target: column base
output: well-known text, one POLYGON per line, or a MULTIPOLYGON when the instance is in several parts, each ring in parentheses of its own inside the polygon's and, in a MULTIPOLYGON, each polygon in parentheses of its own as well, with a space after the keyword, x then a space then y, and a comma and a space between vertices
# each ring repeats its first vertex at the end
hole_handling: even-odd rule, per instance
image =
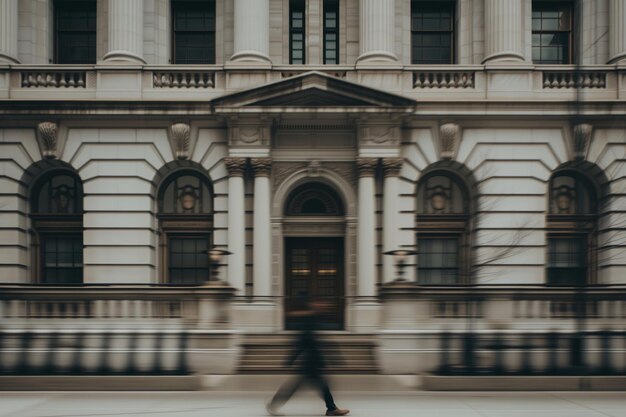
POLYGON ((257 51, 250 50, 248 51, 241 51, 234 54, 231 58, 225 65, 225 67, 230 67, 248 66, 253 65, 256 67, 265 67, 270 68, 272 64, 271 59, 266 55, 262 53, 257 51))
POLYGON ((611 64, 615 64, 619 63, 622 64, 626 64, 626 52, 624 52, 613 57, 606 63, 611 64))
POLYGON ((356 66, 367 65, 387 65, 394 64, 399 65, 398 59, 396 55, 387 51, 381 51, 370 51, 362 54, 357 58, 356 62, 356 66))
POLYGON ((20 64, 20 61, 16 58, 7 54, 0 52, 0 63, 16 64, 20 64))
POLYGON ((132 53, 128 51, 109 51, 103 58, 104 63, 109 64, 140 64, 144 65, 148 63, 140 56, 132 53))
POLYGON ((491 63, 502 62, 506 62, 508 63, 513 62, 526 63, 524 56, 516 52, 510 51, 503 51, 505 52, 500 52, 490 55, 483 59, 482 64, 491 63))

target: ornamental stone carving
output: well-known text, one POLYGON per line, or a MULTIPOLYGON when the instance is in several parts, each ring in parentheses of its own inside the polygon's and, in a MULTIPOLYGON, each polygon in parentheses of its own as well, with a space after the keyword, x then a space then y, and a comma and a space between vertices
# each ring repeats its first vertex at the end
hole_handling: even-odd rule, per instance
POLYGON ((455 152, 458 147, 459 142, 460 138, 460 128, 458 124, 452 123, 441 124, 439 130, 439 150, 441 159, 449 160, 453 158, 455 152))
POLYGON ((319 161, 317 160, 312 160, 309 164, 307 168, 307 173, 309 177, 319 177, 320 175, 321 165, 319 161))
POLYGON ((223 160, 228 171, 229 176, 238 176, 242 177, 244 175, 246 167, 246 158, 227 157, 223 159, 223 160))
POLYGON ((58 127, 56 123, 52 122, 42 122, 37 125, 37 137, 41 152, 44 158, 57 158, 58 138, 58 127))
POLYGON ((262 177, 260 176, 268 177, 271 175, 272 167, 272 160, 269 158, 252 158, 251 161, 251 167, 256 177, 262 177))
POLYGON ((394 144, 399 143, 401 134, 399 125, 362 125, 359 130, 359 141, 362 143, 366 143, 378 145, 386 144, 394 144))
POLYGON ((177 159, 188 159, 189 155, 190 143, 190 125, 183 123, 174 123, 170 128, 170 139, 173 150, 177 159))
POLYGON ((585 158, 592 137, 593 127, 591 124, 578 124, 573 127, 572 132, 572 145, 573 155, 574 159, 580 160, 585 158))
POLYGON ((382 161, 382 165, 383 173, 385 177, 393 177, 398 176, 402 167, 403 163, 403 158, 384 158, 382 161))
POLYGON ((378 165, 378 158, 358 158, 356 161, 359 177, 374 176, 376 172, 378 165))
POLYGON ((266 125, 235 125, 230 127, 229 131, 230 135, 230 145, 265 145, 269 144, 270 138, 270 127, 266 125))

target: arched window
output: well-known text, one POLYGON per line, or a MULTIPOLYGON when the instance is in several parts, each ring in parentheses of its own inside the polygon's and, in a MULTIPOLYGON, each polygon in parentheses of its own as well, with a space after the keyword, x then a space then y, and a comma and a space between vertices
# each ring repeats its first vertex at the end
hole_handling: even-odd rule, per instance
POLYGON ((311 183, 302 185, 295 189, 291 194, 286 206, 286 215, 291 216, 339 216, 343 215, 343 206, 339 197, 335 191, 330 187, 321 183, 311 183))
POLYGON ((158 195, 158 203, 160 227, 163 234, 162 247, 163 271, 165 272, 164 281, 172 284, 197 285, 207 280, 209 276, 209 268, 208 257, 205 251, 211 247, 213 219, 213 210, 211 186, 207 177, 198 171, 189 169, 178 171, 165 178, 160 187, 158 195))
POLYGON ((547 222, 548 233, 547 237, 548 249, 547 283, 551 285, 580 285, 592 282, 595 271, 594 255, 597 205, 597 194, 596 187, 583 175, 575 171, 559 171, 552 176, 549 183, 549 210, 547 222))
POLYGON ((75 173, 68 170, 54 170, 43 175, 35 183, 31 193, 31 217, 36 237, 35 265, 38 272, 38 281, 47 284, 79 284, 83 282, 83 210, 82 205, 83 193, 81 180, 75 173))
POLYGON ((447 171, 432 171, 422 177, 418 183, 417 202, 417 220, 416 224, 418 252, 418 283, 428 285, 456 285, 469 282, 468 271, 469 256, 464 249, 468 247, 469 194, 467 188, 457 175, 447 171))

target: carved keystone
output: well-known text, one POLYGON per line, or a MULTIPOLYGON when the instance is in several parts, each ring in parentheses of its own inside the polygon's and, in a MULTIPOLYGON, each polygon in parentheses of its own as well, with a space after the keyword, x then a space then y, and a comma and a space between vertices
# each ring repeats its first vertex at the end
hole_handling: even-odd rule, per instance
POLYGON ((52 122, 42 122, 37 125, 37 137, 41 152, 44 158, 57 158, 58 137, 57 136, 58 131, 58 127, 56 123, 52 122))
POLYGON ((585 158, 588 149, 592 138, 593 126, 590 124, 578 124, 573 126, 572 133, 572 145, 573 155, 574 159, 580 160, 585 158))
POLYGON ((177 159, 188 159, 189 155, 190 141, 190 126, 185 123, 176 123, 170 126, 170 138, 173 150, 177 159))
POLYGON ((440 158, 448 160, 453 158, 459 142, 460 136, 460 128, 458 124, 452 123, 448 123, 440 125, 439 130, 439 144, 440 158))

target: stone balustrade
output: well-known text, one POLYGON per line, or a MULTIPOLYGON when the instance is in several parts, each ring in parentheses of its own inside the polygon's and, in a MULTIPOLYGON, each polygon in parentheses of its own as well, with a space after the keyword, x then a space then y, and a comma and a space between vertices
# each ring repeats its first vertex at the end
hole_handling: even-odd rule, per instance
POLYGON ((229 93, 264 85, 268 83, 314 71, 364 86, 397 93, 414 99, 435 102, 489 100, 507 100, 520 105, 524 102, 536 100, 542 103, 577 100, 577 89, 585 89, 585 99, 613 101, 626 99, 626 71, 620 64, 577 67, 573 66, 520 65, 507 67, 488 63, 484 65, 445 66, 437 65, 416 65, 378 70, 374 73, 358 66, 319 67, 296 67, 278 66, 251 71, 215 65, 196 67, 100 65, 75 67, 58 65, 48 66, 0 65, 0 99, 33 100, 134 100, 209 100, 229 93))

